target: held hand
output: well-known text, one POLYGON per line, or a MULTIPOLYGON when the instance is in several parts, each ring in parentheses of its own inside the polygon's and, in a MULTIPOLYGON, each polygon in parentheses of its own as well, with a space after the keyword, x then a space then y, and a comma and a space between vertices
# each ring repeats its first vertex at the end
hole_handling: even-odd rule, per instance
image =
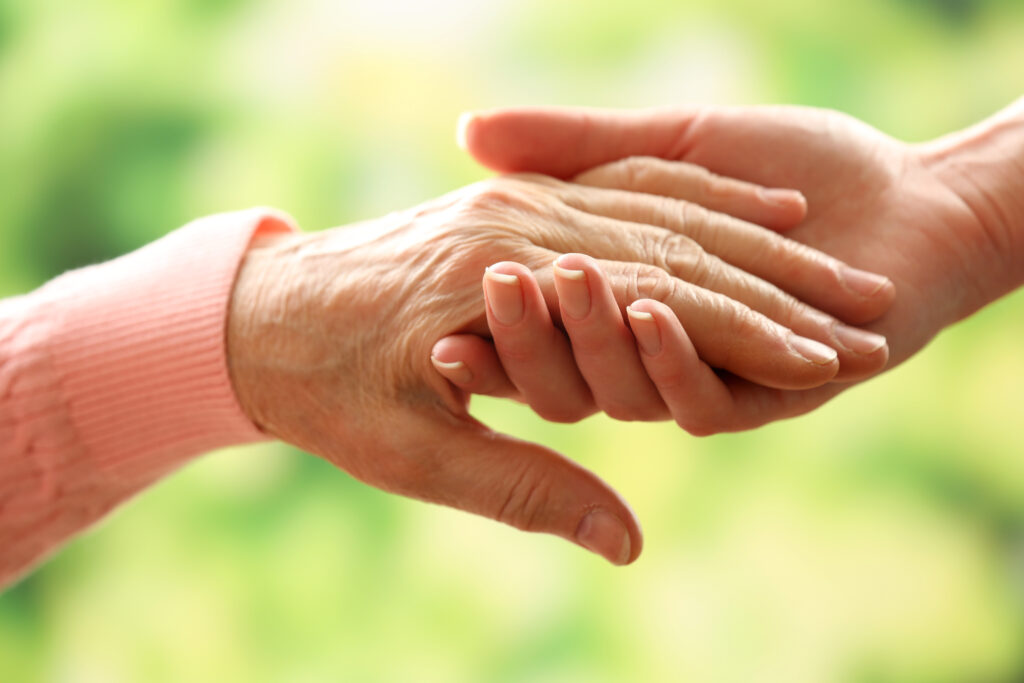
MULTIPOLYGON (((524 529, 560 535, 623 565, 640 554, 641 532, 628 506, 599 478, 551 450, 493 432, 466 414, 467 396, 440 377, 428 361, 434 340, 455 333, 478 335, 487 331, 479 279, 486 265, 509 258, 538 273, 539 300, 559 318, 550 265, 562 252, 588 250, 607 274, 603 295, 623 304, 644 296, 661 299, 678 319, 704 335, 694 343, 703 354, 720 350, 719 363, 734 373, 769 383, 806 387, 822 385, 840 370, 834 353, 825 348, 828 358, 807 359, 800 350, 823 346, 793 333, 791 328, 827 340, 837 322, 704 251, 694 240, 670 229, 622 220, 612 212, 630 209, 629 217, 669 215, 683 211, 676 201, 632 193, 574 186, 539 176, 500 178, 466 188, 427 204, 368 223, 313 234, 267 238, 253 245, 237 279, 228 326, 229 365, 236 392, 246 413, 268 433, 328 459, 357 478, 385 490, 474 512, 524 529), (726 293, 712 292, 682 278, 696 278, 726 293)), ((781 262, 822 273, 821 302, 864 319, 882 312, 888 301, 858 298, 835 279, 841 263, 764 231, 763 242, 781 262)), ((716 229, 751 230, 716 218, 716 229)), ((568 343, 560 347, 567 364, 572 364, 568 343)), ((863 359, 868 372, 878 358, 863 359)))
MULTIPOLYGON (((530 170, 571 177, 584 184, 666 195, 674 194, 670 185, 631 170, 631 162, 598 166, 623 157, 647 155, 698 163, 714 173, 801 190, 808 202, 807 219, 785 234, 852 264, 890 275, 899 293, 891 311, 871 328, 890 339, 893 364, 903 361, 927 343, 938 331, 1019 285, 1024 277, 1020 264, 1024 259, 1023 214, 991 197, 1005 188, 990 168, 971 174, 982 165, 985 149, 977 140, 992 146, 995 137, 1005 159, 1021 158, 1021 102, 986 128, 927 145, 913 146, 898 142, 849 117, 836 112, 790 107, 681 109, 632 112, 554 109, 507 110, 480 114, 463 121, 463 137, 470 152, 485 165, 502 172, 530 170)), ((842 389, 841 384, 807 392, 789 393, 788 402, 798 412, 812 409, 842 389)), ((1020 204, 1020 191, 1012 197, 1020 204)))
MULTIPOLYGON (((518 263, 503 262, 487 268, 483 285, 493 346, 474 335, 452 335, 434 345, 433 358, 438 371, 466 392, 516 398, 530 405, 543 418, 555 421, 575 421, 592 413, 595 407, 616 419, 661 420, 671 418, 695 436, 748 428, 785 414, 789 407, 784 399, 793 393, 774 390, 714 370, 698 353, 693 342, 671 308, 658 300, 640 299, 621 310, 596 260, 581 254, 566 254, 557 259, 553 268, 564 333, 553 325, 534 273, 518 263), (566 333, 571 343, 571 358, 562 353, 566 333)), ((886 352, 884 337, 841 325, 833 328, 833 335, 858 352, 844 347, 844 355, 875 364, 884 363, 886 352)), ((806 348, 807 354, 822 353, 822 359, 836 357, 831 348, 806 348)))

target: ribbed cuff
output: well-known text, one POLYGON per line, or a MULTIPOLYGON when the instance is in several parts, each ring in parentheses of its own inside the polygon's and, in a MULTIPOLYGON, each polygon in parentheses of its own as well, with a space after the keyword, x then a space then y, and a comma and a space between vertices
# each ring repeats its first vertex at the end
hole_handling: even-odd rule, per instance
POLYGON ((238 268, 253 237, 259 233, 293 231, 293 221, 281 213, 262 208, 202 218, 139 250, 111 262, 68 273, 42 289, 54 312, 51 352, 59 386, 81 444, 96 468, 130 486, 150 482, 197 454, 225 446, 262 440, 266 437, 244 415, 233 392, 227 368, 225 338, 230 296, 238 268))

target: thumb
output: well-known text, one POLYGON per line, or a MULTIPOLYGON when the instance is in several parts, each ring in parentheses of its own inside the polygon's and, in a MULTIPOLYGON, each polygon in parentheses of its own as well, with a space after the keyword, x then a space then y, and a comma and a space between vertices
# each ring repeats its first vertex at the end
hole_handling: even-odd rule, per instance
POLYGON ((682 107, 633 110, 610 110, 579 108, 526 107, 464 113, 458 120, 457 142, 483 165, 499 172, 536 172, 566 179, 595 166, 630 156, 651 156, 675 160, 682 158, 686 152, 689 129, 704 109, 682 107))
POLYGON ((415 452, 422 465, 415 468, 416 476, 397 491, 410 496, 450 506, 503 522, 522 530, 554 534, 579 545, 618 565, 629 564, 638 557, 642 546, 642 533, 634 514, 626 502, 599 477, 551 449, 495 432, 472 418, 434 413, 408 416, 406 433, 415 434, 415 442, 400 447, 403 460, 415 452))

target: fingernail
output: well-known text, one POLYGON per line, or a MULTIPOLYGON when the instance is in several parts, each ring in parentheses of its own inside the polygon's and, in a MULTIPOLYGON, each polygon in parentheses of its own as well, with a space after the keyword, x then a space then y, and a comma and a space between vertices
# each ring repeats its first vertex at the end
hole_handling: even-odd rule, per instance
POLYGON ((661 349, 660 331, 653 315, 649 312, 637 311, 628 306, 626 310, 630 321, 630 326, 639 345, 644 354, 652 356, 658 354, 661 349))
POLYGON ((629 535, 624 524, 615 516, 603 509, 599 508, 588 513, 580 523, 576 533, 576 540, 584 547, 604 557, 610 562, 616 565, 624 565, 630 560, 631 544, 629 535))
POLYGON ((882 275, 850 267, 842 267, 839 272, 840 280, 843 286, 850 291, 862 297, 870 297, 876 294, 889 282, 888 278, 882 275))
POLYGON ((830 347, 817 341, 794 334, 790 333, 788 340, 791 348, 799 355, 805 359, 817 365, 825 365, 837 360, 837 352, 830 347))
POLYGON ((503 325, 512 325, 519 322, 523 318, 524 308, 521 283, 517 276, 493 271, 491 268, 486 268, 484 279, 484 288, 488 303, 495 318, 503 325))
POLYGON ((791 205, 795 203, 799 203, 802 199, 802 194, 795 190, 775 188, 759 188, 759 194, 762 200, 767 203, 779 207, 791 205))
POLYGON ((463 361, 447 362, 441 361, 432 355, 430 360, 434 366, 444 377, 457 384, 467 384, 473 380, 473 374, 463 361))
POLYGON ((861 329, 842 325, 837 325, 834 332, 836 338, 841 345, 855 353, 864 354, 874 353, 883 347, 887 341, 884 336, 861 329))
POLYGON ((553 267, 556 278, 556 288, 563 311, 570 317, 576 320, 582 320, 588 315, 591 305, 591 299, 585 271, 562 268, 556 263, 553 267))
POLYGON ((474 116, 474 112, 464 112, 458 117, 456 129, 456 143, 459 148, 463 150, 467 150, 467 129, 474 116))

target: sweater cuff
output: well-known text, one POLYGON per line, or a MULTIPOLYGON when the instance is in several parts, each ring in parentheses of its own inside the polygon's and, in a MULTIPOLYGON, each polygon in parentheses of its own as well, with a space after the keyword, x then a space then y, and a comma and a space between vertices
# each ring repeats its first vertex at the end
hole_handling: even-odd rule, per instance
POLYGON ((242 411, 230 383, 226 358, 226 326, 233 283, 250 242, 258 234, 295 231, 292 219, 272 210, 259 208, 201 218, 134 252, 110 262, 67 273, 39 291, 51 305, 53 331, 50 350, 64 402, 81 444, 97 469, 131 487, 152 481, 198 454, 221 447, 266 439, 242 411))

